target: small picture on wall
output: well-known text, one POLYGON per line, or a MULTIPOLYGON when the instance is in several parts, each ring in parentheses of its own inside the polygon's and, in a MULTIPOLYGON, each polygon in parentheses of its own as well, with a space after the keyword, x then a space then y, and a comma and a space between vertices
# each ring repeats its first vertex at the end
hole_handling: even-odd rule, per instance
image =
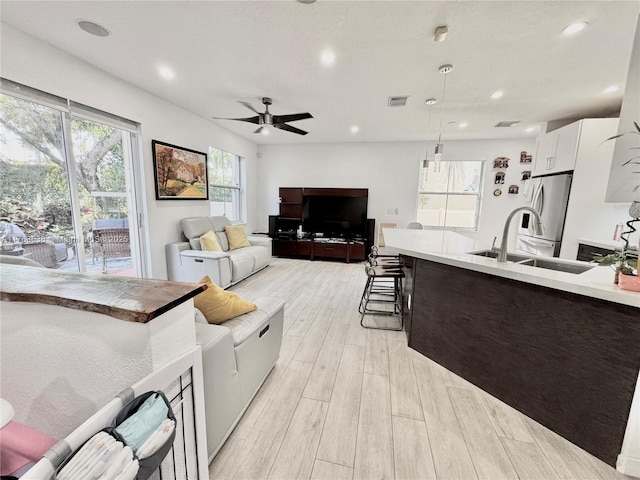
POLYGON ((154 164, 156 199, 161 200, 208 200, 207 157, 205 153, 153 140, 152 147, 154 164))
POLYGON ((506 157, 497 157, 493 162, 493 169, 497 168, 499 169, 506 168, 510 167, 508 163, 510 159, 506 157))
POLYGON ((519 188, 519 186, 517 185, 510 185, 508 189, 508 193, 511 194, 518 194, 519 188))
POLYGON ((531 171, 523 171, 522 174, 522 179, 523 181, 527 180, 531 178, 531 171))
POLYGON ((505 172, 497 172, 495 175, 494 184, 504 184, 505 180, 505 172))
POLYGON ((529 155, 526 151, 522 151, 520 155, 520 163, 531 163, 532 161, 532 155, 529 155))

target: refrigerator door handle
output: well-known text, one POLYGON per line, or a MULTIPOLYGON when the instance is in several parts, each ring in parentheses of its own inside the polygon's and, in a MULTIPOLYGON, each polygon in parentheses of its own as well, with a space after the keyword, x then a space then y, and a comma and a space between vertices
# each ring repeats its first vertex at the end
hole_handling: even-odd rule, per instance
POLYGON ((539 191, 539 207, 538 212, 541 216, 542 215, 544 208, 544 187, 541 183, 539 191))

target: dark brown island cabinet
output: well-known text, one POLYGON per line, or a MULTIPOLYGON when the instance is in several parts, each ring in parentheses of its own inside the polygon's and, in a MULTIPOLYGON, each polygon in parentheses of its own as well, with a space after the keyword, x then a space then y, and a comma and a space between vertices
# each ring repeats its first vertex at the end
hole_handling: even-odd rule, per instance
POLYGON ((409 346, 567 439, 613 467, 622 447, 640 367, 640 310, 632 306, 409 256, 404 256, 406 278, 405 287, 405 320, 409 346))

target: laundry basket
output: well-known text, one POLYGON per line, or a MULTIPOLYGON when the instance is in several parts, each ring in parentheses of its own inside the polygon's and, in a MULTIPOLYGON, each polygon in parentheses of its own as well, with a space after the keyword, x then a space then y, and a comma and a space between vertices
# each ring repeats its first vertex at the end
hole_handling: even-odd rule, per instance
POLYGON ((122 392, 44 454, 43 458, 22 476, 20 480, 56 480, 56 474, 90 438, 100 431, 111 431, 140 406, 147 397, 161 390, 169 406, 170 417, 175 419, 174 434, 163 450, 146 463, 144 472, 140 469, 138 478, 156 480, 198 479, 203 480, 208 479, 208 468, 204 413, 201 353, 199 346, 191 352, 166 365, 122 392), (153 462, 159 459, 159 466, 153 462))

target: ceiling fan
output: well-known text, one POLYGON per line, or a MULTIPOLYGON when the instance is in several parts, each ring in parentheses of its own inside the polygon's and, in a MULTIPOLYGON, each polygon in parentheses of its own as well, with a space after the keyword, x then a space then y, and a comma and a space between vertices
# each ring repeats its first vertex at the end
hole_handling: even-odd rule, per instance
POLYGON ((244 118, 233 118, 211 117, 215 119, 220 119, 242 121, 261 125, 254 133, 269 133, 265 126, 271 126, 278 129, 283 130, 305 136, 308 132, 297 128, 287 124, 289 122, 312 118, 314 117, 309 113, 303 113, 283 115, 272 115, 269 111, 269 107, 272 103, 272 99, 268 97, 263 97, 262 102, 265 106, 265 112, 263 113, 257 111, 253 106, 246 102, 241 101, 239 102, 257 114, 257 116, 244 118))

